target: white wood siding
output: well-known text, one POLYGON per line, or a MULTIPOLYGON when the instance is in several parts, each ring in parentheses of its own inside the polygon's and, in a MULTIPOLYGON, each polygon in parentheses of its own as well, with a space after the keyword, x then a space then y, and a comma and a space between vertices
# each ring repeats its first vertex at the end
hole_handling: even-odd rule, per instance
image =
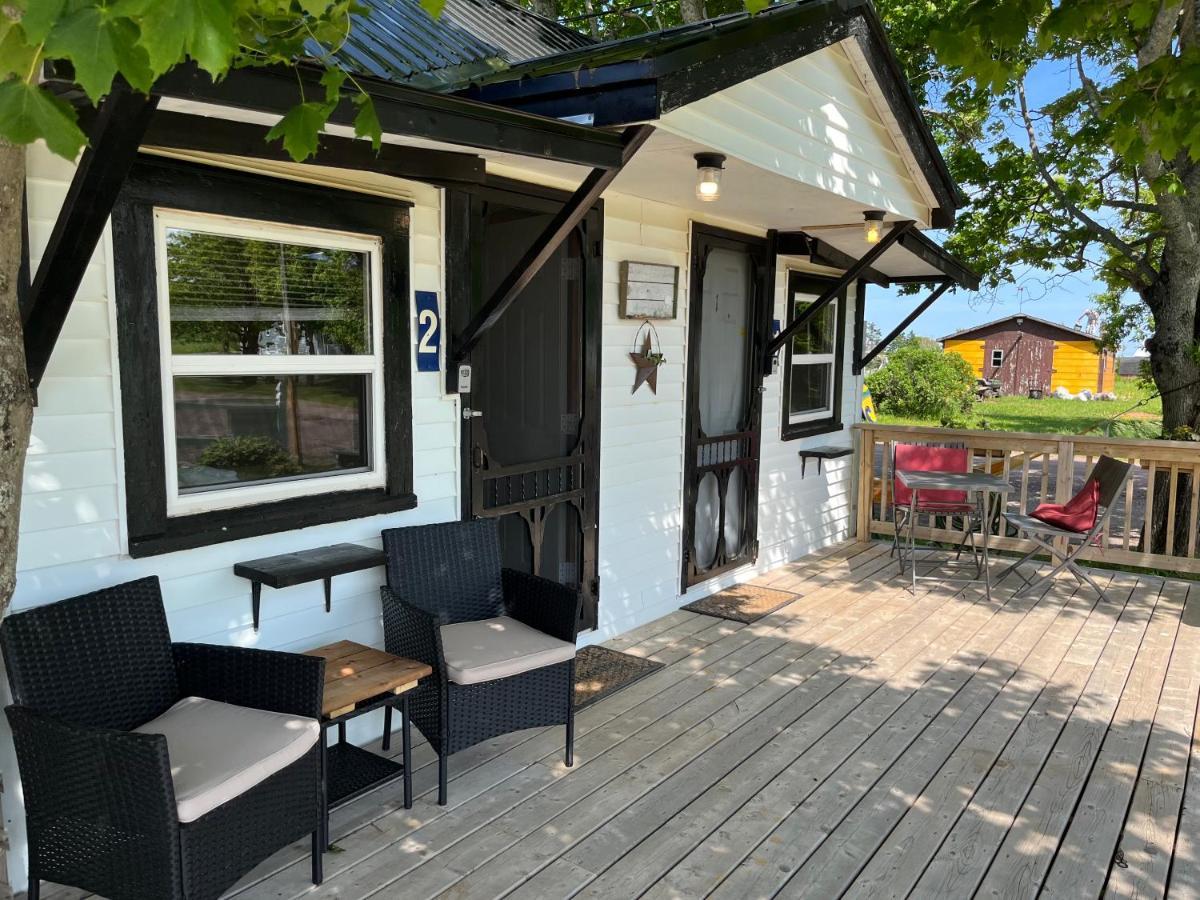
POLYGON ((844 49, 836 44, 665 114, 657 124, 660 128, 755 165, 850 200, 928 225, 934 200, 923 178, 902 154, 886 119, 890 118, 868 92, 844 49))
MULTIPOLYGON (((672 610, 678 606, 850 535, 852 529, 850 467, 846 459, 827 462, 820 476, 812 463, 802 481, 797 450, 806 445, 850 444, 850 431, 785 442, 781 440, 782 401, 779 374, 765 379, 759 518, 759 562, 693 587, 685 599, 680 596, 683 513, 683 479, 686 408, 685 389, 691 220, 685 210, 624 195, 605 195, 604 302, 599 558, 600 594, 598 629, 586 642, 607 639, 672 610), (620 262, 629 259, 680 266, 677 319, 654 322, 667 360, 659 369, 657 396, 645 387, 631 396, 634 370, 628 356, 640 322, 618 317, 620 262)), ((862 381, 853 377, 847 352, 843 377, 843 422, 853 423, 862 381)), ((786 322, 786 261, 780 260, 773 317, 786 322)), ((759 235, 763 233, 736 224, 713 219, 709 223, 759 235)), ((853 327, 853 301, 847 309, 848 328, 853 327)))
MULTIPOLYGON (((307 648, 334 636, 373 642, 381 639, 378 592, 382 570, 362 572, 333 579, 333 613, 325 615, 320 583, 264 593, 261 631, 252 630, 248 583, 232 574, 232 564, 240 560, 347 540, 376 544, 382 528, 458 517, 457 398, 443 396, 439 375, 413 371, 414 483, 419 505, 416 510, 315 527, 134 560, 125 555, 123 464, 120 455, 119 380, 113 331, 115 314, 111 300, 111 241, 107 233, 74 303, 40 391, 27 467, 14 610, 149 574, 160 574, 173 638, 274 648, 307 648)), ((412 201, 412 289, 443 293, 440 191, 427 185, 404 183, 402 188, 412 201)), ((38 147, 28 153, 28 195, 32 262, 35 268, 68 187, 73 167, 38 147)))
MULTIPOLYGON (((443 395, 441 375, 413 371, 414 482, 420 505, 415 510, 314 527, 140 559, 126 556, 119 383, 111 283, 111 240, 107 234, 86 275, 42 384, 27 466, 14 610, 151 574, 161 576, 170 627, 174 639, 298 650, 343 637, 380 645, 379 569, 334 578, 332 613, 325 614, 320 583, 264 592, 261 631, 252 630, 248 582, 234 576, 231 565, 240 560, 344 541, 378 545, 381 528, 458 519, 458 400, 443 395)), ((671 611, 685 601, 680 595, 690 224, 687 210, 623 195, 605 198, 599 563, 600 587, 599 627, 580 643, 604 640, 671 611), (667 360, 659 372, 657 396, 645 389, 630 395, 634 372, 628 357, 639 322, 618 318, 620 262, 626 259, 680 266, 677 319, 655 322, 667 360)), ((836 461, 801 481, 796 451, 804 441, 780 442, 780 378, 768 377, 764 397, 759 562, 692 589, 690 600, 847 536, 851 526, 848 462, 836 461)), ((412 287, 444 295, 441 193, 430 186, 391 181, 390 186, 412 200, 412 287)), ((74 169, 37 146, 28 153, 28 198, 33 261, 35 268, 74 169)), ((11 839, 10 872, 18 889, 25 881, 24 824, 11 740, 0 741, 0 767, 10 788, 3 805, 11 839)), ((378 716, 352 722, 352 740, 366 740, 379 734, 378 716)), ((845 421, 852 422, 860 384, 845 371, 845 421)), ((786 321, 785 269, 780 263, 774 317, 786 321)), ((849 442, 849 432, 810 439, 809 443, 849 442)), ((756 233, 739 224, 713 219, 710 223, 756 233)), ((298 173, 275 163, 279 175, 298 173)), ((548 182, 525 170, 526 179, 548 182)))

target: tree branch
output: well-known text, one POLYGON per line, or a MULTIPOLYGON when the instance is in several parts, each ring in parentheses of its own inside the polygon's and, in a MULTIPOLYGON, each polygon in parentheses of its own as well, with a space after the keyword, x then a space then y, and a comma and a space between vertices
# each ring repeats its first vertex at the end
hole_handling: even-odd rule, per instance
POLYGON ((1096 221, 1069 198, 1058 183, 1044 160, 1029 111, 1023 78, 1016 83, 1021 115, 1025 128, 1032 158, 1047 186, 1064 210, 1095 234, 1098 238, 1132 262, 1146 286, 1153 283, 1159 274, 1138 256, 1133 248, 1111 229, 1096 221))
POLYGON ((1161 6, 1146 34, 1146 38, 1138 48, 1137 56, 1139 68, 1143 68, 1161 57, 1169 51, 1182 6, 1182 2, 1165 2, 1161 6))
POLYGON ((1157 204, 1116 199, 1110 199, 1106 198, 1101 202, 1107 206, 1118 209, 1151 214, 1156 214, 1160 211, 1157 204))
POLYGON ((1086 75, 1081 48, 1077 49, 1075 55, 1077 72, 1091 111, 1095 117, 1100 118, 1102 109, 1104 104, 1096 84, 1086 75))

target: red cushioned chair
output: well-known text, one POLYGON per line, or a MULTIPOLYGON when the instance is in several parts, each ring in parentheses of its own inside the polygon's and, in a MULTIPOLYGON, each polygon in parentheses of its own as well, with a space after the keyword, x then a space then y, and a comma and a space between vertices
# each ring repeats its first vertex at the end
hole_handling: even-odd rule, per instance
POLYGON ((1075 559, 1100 536, 1112 513, 1113 505, 1131 474, 1132 464, 1101 455, 1086 481, 1083 490, 1062 507, 1052 504, 1042 504, 1029 515, 1021 513, 1005 513, 1006 521, 1028 537, 1035 545, 1032 550, 1000 573, 997 582, 1015 571, 1025 584, 1017 593, 1048 583, 1062 570, 1067 569, 1079 580, 1088 584, 1103 598, 1105 593, 1094 580, 1075 563, 1075 559), (1040 579, 1027 578, 1018 568, 1038 553, 1048 554, 1051 561, 1057 563, 1046 576, 1040 579), (1065 539, 1067 553, 1062 552, 1053 542, 1059 538, 1065 539), (1092 496, 1097 500, 1094 519, 1089 513, 1092 496), (1054 520, 1057 524, 1047 521, 1039 516, 1054 520))
POLYGON ((903 575, 913 551, 911 537, 907 548, 903 537, 916 523, 916 518, 921 514, 963 519, 964 529, 963 536, 955 548, 957 559, 965 545, 970 541, 978 575, 980 560, 973 533, 982 521, 981 506, 971 500, 966 491, 956 490, 918 490, 915 506, 913 502, 913 491, 904 485, 896 473, 903 471, 942 471, 971 472, 971 453, 967 448, 934 446, 925 444, 895 444, 893 452, 893 519, 895 526, 892 554, 896 555, 903 575))

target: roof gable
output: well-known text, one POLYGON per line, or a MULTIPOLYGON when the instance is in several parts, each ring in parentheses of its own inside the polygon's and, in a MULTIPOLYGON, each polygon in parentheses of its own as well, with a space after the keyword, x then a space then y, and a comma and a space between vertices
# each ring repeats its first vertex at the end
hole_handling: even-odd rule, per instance
POLYGON ((755 15, 740 13, 560 53, 474 78, 460 92, 474 98, 548 116, 587 121, 597 126, 649 121, 842 42, 857 46, 855 69, 869 82, 879 104, 886 108, 916 177, 925 182, 935 198, 932 224, 942 228, 952 223, 954 210, 965 202, 949 172, 886 38, 885 32, 869 0, 799 0, 774 5, 755 15))
POLYGON ((949 340, 966 339, 992 332, 999 326, 1011 323, 1019 326, 1022 320, 1034 323, 1062 334, 1065 339, 1076 340, 1090 340, 1098 344, 1103 343, 1101 338, 1075 328, 1026 314, 1014 314, 1002 318, 978 325, 969 327, 939 338, 938 342, 944 342, 949 340))

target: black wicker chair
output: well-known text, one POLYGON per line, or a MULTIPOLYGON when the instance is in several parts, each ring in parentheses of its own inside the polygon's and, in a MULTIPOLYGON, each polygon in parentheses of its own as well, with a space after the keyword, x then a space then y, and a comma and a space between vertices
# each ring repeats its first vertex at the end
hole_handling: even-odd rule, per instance
MULTIPOLYGON (((300 717, 319 719, 322 700, 324 661, 315 657, 240 648, 171 642, 157 578, 145 578, 9 616, 0 626, 0 639, 15 704, 7 708, 18 758, 28 823, 30 900, 37 900, 41 879, 80 888, 117 900, 204 900, 217 897, 267 856, 309 833, 313 836, 312 881, 321 883, 320 823, 323 793, 318 745, 237 795, 193 819, 178 805, 167 736, 137 729, 156 727, 155 719, 187 697, 182 705, 221 701, 220 710, 293 729, 300 717), (256 711, 288 714, 286 722, 256 711)), ((303 742, 293 743, 291 755, 302 752, 303 742)))
POLYGON ((563 724, 566 728, 565 763, 573 765, 574 653, 581 599, 578 592, 550 580, 501 567, 499 538, 496 519, 481 520, 395 529, 383 531, 388 585, 382 588, 383 619, 387 652, 426 662, 433 668, 435 676, 424 681, 408 695, 412 721, 439 755, 439 805, 447 803, 447 757, 492 737, 527 728, 563 724), (546 644, 568 643, 570 658, 548 664, 517 666, 519 673, 485 679, 477 672, 465 677, 457 659, 447 660, 443 626, 492 622, 498 630, 515 619, 522 634, 549 638, 546 644))

